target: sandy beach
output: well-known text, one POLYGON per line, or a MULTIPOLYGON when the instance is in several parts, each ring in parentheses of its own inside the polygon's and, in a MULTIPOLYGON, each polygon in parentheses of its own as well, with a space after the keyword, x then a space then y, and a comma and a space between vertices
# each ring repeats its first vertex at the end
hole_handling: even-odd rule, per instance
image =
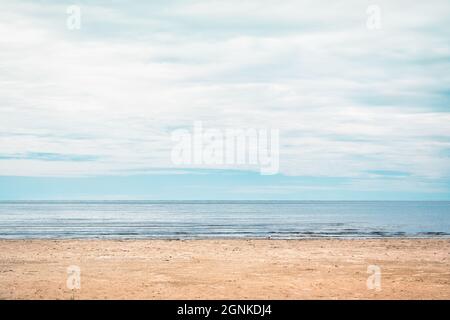
POLYGON ((0 299, 450 299, 450 239, 375 239, 368 240, 151 240, 0 240, 0 299), (381 290, 369 290, 366 283, 369 276, 367 269, 370 264, 381 268, 381 290), (67 289, 67 268, 72 265, 79 266, 81 289, 67 289))

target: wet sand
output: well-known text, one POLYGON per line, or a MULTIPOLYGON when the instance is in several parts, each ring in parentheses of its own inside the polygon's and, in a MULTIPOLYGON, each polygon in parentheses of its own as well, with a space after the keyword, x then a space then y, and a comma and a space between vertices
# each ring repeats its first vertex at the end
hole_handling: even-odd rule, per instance
POLYGON ((368 240, 144 240, 0 240, 0 299, 450 299, 450 239, 375 239, 368 240), (381 271, 380 288, 368 289, 367 280, 372 274, 367 272, 370 265, 378 266, 381 271), (66 280, 76 279, 76 275, 68 275, 67 268, 73 264, 81 269, 79 289, 68 289, 66 280))

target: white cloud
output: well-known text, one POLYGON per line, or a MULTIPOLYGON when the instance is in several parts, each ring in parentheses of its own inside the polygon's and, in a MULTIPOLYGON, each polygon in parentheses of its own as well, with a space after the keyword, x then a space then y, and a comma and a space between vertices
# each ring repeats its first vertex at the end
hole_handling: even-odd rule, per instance
POLYGON ((98 157, 98 161, 82 162, 0 159, 0 175, 81 175, 114 173, 143 168, 170 168, 170 129, 182 127, 191 128, 194 121, 201 120, 206 127, 279 128, 281 132, 280 172, 291 175, 370 177, 369 171, 378 169, 405 171, 414 176, 437 179, 449 177, 449 160, 442 152, 450 149, 449 84, 450 48, 448 33, 450 6, 448 2, 435 0, 411 6, 408 2, 379 1, 383 15, 383 28, 377 32, 365 29, 366 4, 354 0, 332 5, 315 1, 199 1, 164 4, 138 4, 133 8, 106 3, 82 4, 82 28, 78 32, 65 29, 66 14, 64 5, 50 2, 46 5, 9 1, 0 13, 0 143, 2 154, 23 154, 31 152, 90 155, 98 157))

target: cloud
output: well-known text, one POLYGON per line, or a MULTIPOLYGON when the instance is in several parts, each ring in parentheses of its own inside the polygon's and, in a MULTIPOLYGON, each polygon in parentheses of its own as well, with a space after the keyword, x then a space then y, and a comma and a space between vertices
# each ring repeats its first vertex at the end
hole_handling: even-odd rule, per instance
POLYGON ((382 30, 371 31, 366 28, 366 3, 351 0, 332 4, 324 1, 196 1, 138 2, 132 5, 102 1, 81 1, 82 29, 71 31, 66 28, 66 6, 57 1, 31 2, 7 1, 0 13, 0 142, 2 154, 23 156, 0 159, 0 175, 37 175, 64 176, 134 172, 147 168, 172 168, 170 131, 174 128, 192 128, 194 121, 201 120, 206 128, 280 128, 280 169, 282 174, 293 176, 348 177, 355 179, 371 179, 375 172, 405 172, 405 178, 432 179, 448 179, 450 175, 448 156, 450 129, 449 102, 450 68, 450 4, 444 0, 434 0, 412 6, 408 1, 377 1, 382 10, 382 30), (59 161, 52 161, 39 155, 54 155, 59 161), (88 155, 92 161, 76 161, 88 155))
POLYGON ((0 159, 18 160, 21 159, 30 159, 48 161, 76 161, 74 162, 83 161, 93 161, 97 160, 97 157, 88 155, 75 155, 65 154, 51 153, 47 153, 35 152, 37 153, 15 154, 0 154, 0 159))

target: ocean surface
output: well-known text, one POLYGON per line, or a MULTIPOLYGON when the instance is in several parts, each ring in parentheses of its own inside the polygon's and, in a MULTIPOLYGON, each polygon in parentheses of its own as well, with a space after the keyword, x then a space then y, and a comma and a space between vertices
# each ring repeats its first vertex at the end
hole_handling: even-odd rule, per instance
POLYGON ((118 239, 141 238, 178 239, 203 238, 275 238, 290 239, 332 237, 337 238, 417 237, 450 237, 450 202, 342 201, 9 201, 0 203, 0 239, 46 238, 99 238, 118 239))

